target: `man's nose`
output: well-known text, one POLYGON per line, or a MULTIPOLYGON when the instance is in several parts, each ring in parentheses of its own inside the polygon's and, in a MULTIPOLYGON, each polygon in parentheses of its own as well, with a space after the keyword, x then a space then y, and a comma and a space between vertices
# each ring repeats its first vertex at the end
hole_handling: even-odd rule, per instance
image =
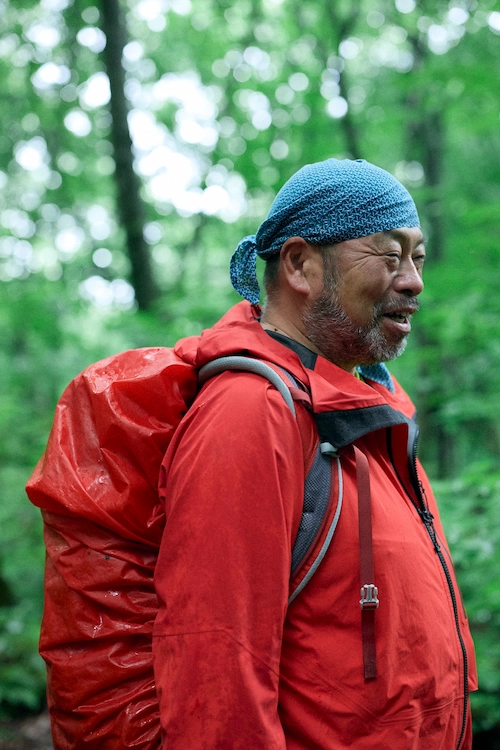
POLYGON ((396 277, 394 280, 394 289, 400 293, 405 294, 408 296, 417 296, 422 292, 424 285, 421 274, 421 273, 414 264, 413 259, 409 258, 402 261, 396 277))

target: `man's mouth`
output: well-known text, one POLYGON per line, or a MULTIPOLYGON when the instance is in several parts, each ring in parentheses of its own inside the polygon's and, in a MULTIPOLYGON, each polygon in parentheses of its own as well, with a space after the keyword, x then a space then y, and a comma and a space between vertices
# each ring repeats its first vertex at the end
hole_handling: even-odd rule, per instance
POLYGON ((382 306, 381 313, 384 317, 388 317, 396 322, 401 323, 409 322, 413 314, 420 308, 419 301, 415 298, 412 299, 401 300, 393 300, 392 303, 387 301, 385 306, 382 306))
POLYGON ((397 337, 406 336, 411 332, 411 318, 416 309, 414 308, 409 308, 407 309, 401 309, 383 312, 381 317, 386 321, 387 331, 392 335, 397 337))
POLYGON ((397 322, 403 323, 407 322, 413 313, 413 311, 407 311, 403 312, 384 313, 384 316, 396 321, 397 322))

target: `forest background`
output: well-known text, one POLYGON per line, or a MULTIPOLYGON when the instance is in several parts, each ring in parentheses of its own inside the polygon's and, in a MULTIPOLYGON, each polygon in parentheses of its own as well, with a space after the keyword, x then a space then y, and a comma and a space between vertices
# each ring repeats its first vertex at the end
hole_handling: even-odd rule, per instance
POLYGON ((44 555, 39 512, 28 503, 23 487, 45 445, 57 399, 70 379, 91 362, 130 347, 166 345, 209 326, 237 300, 228 280, 228 259, 238 240, 257 229, 280 185, 303 164, 333 156, 368 159, 396 175, 416 198, 428 244, 426 287, 408 353, 390 366, 417 403, 422 433, 420 453, 436 489, 477 647, 481 690, 472 696, 476 732, 500 727, 500 307, 499 283, 500 189, 500 13, 492 0, 113 0, 0 1, 0 373, 0 712, 5 717, 43 709, 45 669, 37 653, 44 555))

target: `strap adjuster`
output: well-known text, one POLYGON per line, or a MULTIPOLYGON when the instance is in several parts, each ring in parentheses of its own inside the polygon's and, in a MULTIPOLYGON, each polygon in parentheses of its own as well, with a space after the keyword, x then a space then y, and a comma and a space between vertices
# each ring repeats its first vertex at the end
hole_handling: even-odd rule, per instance
POLYGON ((361 597, 360 602, 360 608, 363 610, 373 610, 379 608, 378 589, 374 584, 366 584, 361 587, 360 592, 361 597))
POLYGON ((334 446, 329 442, 324 441, 320 443, 319 447, 322 455, 325 455, 333 457, 338 457, 338 448, 334 446))

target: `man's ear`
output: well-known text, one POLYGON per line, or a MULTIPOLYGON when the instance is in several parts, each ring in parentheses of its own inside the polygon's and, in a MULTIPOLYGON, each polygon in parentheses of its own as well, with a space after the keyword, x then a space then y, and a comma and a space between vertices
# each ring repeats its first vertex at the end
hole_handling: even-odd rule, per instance
POLYGON ((297 235, 286 240, 280 251, 281 271, 284 281, 290 289, 299 294, 306 296, 321 289, 323 285, 323 265, 321 253, 317 247, 297 235))

